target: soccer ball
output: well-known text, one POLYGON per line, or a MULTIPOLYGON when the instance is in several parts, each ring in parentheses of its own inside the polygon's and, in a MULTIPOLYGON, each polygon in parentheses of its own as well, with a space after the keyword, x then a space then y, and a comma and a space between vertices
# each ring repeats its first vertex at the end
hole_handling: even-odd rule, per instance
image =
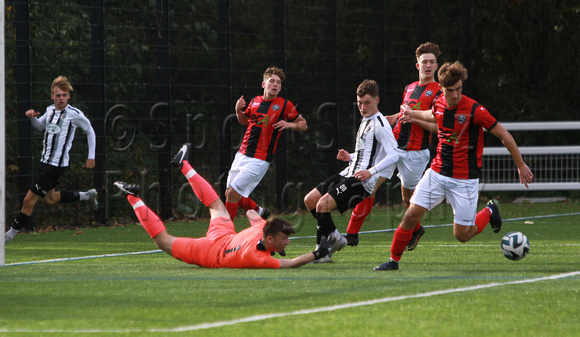
POLYGON ((504 256, 509 259, 514 261, 523 259, 529 252, 530 246, 529 240, 523 233, 519 232, 510 232, 505 235, 502 239, 500 245, 501 250, 504 256))

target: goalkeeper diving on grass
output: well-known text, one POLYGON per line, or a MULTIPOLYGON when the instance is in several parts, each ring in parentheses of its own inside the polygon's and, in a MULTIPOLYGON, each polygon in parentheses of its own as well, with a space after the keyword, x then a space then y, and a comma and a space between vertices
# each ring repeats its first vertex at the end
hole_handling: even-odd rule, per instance
POLYGON ((206 237, 196 238, 175 237, 167 233, 165 226, 159 218, 143 201, 140 197, 140 186, 123 182, 114 183, 125 195, 135 212, 137 218, 159 248, 173 257, 186 263, 208 268, 296 268, 328 255, 330 251, 330 245, 324 240, 314 252, 305 254, 292 259, 279 259, 272 257, 276 252, 281 253, 290 242, 288 237, 295 232, 291 224, 283 219, 274 217, 264 220, 253 210, 249 210, 246 214, 250 222, 250 227, 236 233, 234 225, 224 204, 208 182, 193 169, 188 160, 189 144, 184 144, 172 161, 172 165, 180 170, 185 176, 199 200, 210 209, 211 218, 206 237))

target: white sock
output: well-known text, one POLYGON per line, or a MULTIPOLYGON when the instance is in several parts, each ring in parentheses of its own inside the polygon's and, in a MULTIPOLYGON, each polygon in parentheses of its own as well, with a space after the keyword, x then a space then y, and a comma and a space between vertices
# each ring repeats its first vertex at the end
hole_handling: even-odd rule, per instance
POLYGON ((81 191, 78 192, 80 197, 79 200, 81 201, 85 201, 89 200, 89 196, 88 192, 79 192, 81 191))
POLYGON ((17 230, 11 227, 10 230, 5 233, 5 241, 7 242, 11 242, 16 235, 18 232, 19 234, 19 230, 17 230))
POLYGON ((341 236, 339 231, 337 230, 339 229, 335 229, 329 236, 329 238, 331 237, 336 240, 338 241, 338 239, 339 241, 341 236))

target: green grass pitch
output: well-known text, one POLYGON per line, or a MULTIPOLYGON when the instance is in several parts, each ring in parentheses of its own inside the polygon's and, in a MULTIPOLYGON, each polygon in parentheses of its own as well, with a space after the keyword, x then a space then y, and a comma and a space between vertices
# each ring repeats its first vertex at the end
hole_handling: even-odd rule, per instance
MULTIPOLYGON (((455 240, 449 225, 452 221, 451 210, 442 204, 421 222, 428 228, 416 251, 404 253, 399 271, 375 272, 371 268, 387 260, 393 232, 403 211, 399 208, 376 208, 363 226, 358 247, 346 247, 332 257, 333 263, 307 265, 299 269, 269 270, 205 269, 185 264, 159 252, 144 230, 138 225, 116 226, 18 235, 14 241, 6 244, 6 266, 0 268, 0 336, 348 336, 580 336, 580 204, 571 202, 543 204, 502 204, 504 227, 499 235, 487 228, 468 243, 462 244, 455 240), (501 254, 498 242, 507 231, 520 231, 527 235, 531 244, 530 254, 522 261, 510 261, 501 254)), ((314 218, 308 214, 285 216, 301 229, 287 248, 289 258, 312 251, 315 241, 314 218)), ((209 220, 203 219, 198 221, 167 223, 168 232, 180 236, 203 236, 209 220)), ((332 213, 338 228, 344 234, 350 213, 332 213)), ((248 224, 244 217, 238 217, 235 224, 241 229, 248 224)))

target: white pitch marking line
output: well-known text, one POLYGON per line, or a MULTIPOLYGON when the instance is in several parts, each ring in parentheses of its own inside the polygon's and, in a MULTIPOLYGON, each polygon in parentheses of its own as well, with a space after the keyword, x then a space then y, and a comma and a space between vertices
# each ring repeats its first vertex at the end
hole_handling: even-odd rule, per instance
POLYGON ((233 320, 199 324, 173 328, 135 329, 121 329, 117 330, 111 329, 60 330, 54 329, 42 330, 22 329, 12 330, 0 328, 0 332, 11 332, 44 333, 48 332, 55 333, 84 333, 88 332, 95 333, 120 333, 143 332, 175 332, 200 330, 232 325, 249 322, 254 322, 274 318, 333 311, 396 301, 418 298, 425 298, 440 295, 470 291, 509 285, 529 283, 548 280, 555 280, 580 275, 580 271, 530 279, 512 281, 504 283, 493 283, 468 287, 434 291, 418 294, 383 298, 372 300, 342 304, 324 307, 300 310, 283 313, 278 313, 250 316, 233 320))
POLYGON ((549 280, 559 279, 573 276, 580 275, 580 271, 524 280, 511 281, 506 283, 493 283, 468 287, 434 291, 420 294, 390 297, 373 300, 357 302, 317 308, 300 310, 284 313, 279 313, 251 316, 234 320, 199 324, 171 329, 151 329, 147 331, 164 332, 175 332, 199 330, 238 324, 242 323, 260 321, 268 319, 289 316, 308 314, 332 311, 377 304, 416 298, 429 297, 439 295, 463 292, 508 285, 528 283, 549 280))
POLYGON ((64 258, 47 260, 33 261, 25 262, 21 262, 6 264, 5 267, 12 266, 26 265, 30 264, 51 263, 56 262, 75 261, 79 260, 90 259, 110 257, 114 257, 132 255, 138 255, 156 253, 162 252, 162 250, 153 250, 149 251, 133 252, 124 253, 106 254, 89 256, 79 257, 64 258))

